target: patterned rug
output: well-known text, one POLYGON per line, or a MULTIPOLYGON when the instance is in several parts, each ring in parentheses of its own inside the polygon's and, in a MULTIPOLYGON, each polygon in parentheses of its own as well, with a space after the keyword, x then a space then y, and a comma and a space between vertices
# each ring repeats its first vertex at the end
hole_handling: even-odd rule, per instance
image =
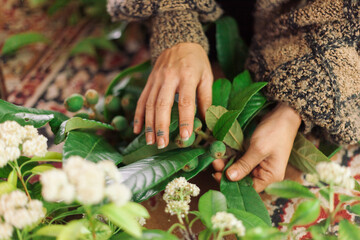
MULTIPOLYGON (((78 41, 88 36, 99 36, 101 25, 88 21, 83 21, 73 26, 69 26, 66 13, 56 14, 51 17, 41 10, 31 9, 21 3, 23 1, 3 0, 0 10, 0 48, 7 37, 13 34, 26 31, 40 31, 53 41, 48 45, 37 44, 23 49, 14 56, 2 59, 2 65, 7 87, 10 94, 8 100, 13 103, 28 107, 60 111, 68 114, 63 105, 64 99, 73 93, 83 93, 91 87, 103 93, 108 83, 123 69, 148 59, 149 55, 147 47, 141 42, 137 43, 136 37, 130 39, 120 51, 116 53, 105 52, 103 56, 104 62, 100 67, 95 58, 83 55, 70 56, 69 51, 78 41)), ((301 201, 297 199, 289 200, 261 194, 263 199, 271 215, 273 225, 282 229, 281 223, 289 222, 294 211, 301 201)), ((176 219, 164 213, 165 204, 160 194, 144 203, 152 217, 145 226, 149 228, 167 229, 176 219)), ((360 180, 360 146, 349 146, 334 156, 333 160, 343 165, 351 167, 353 176, 360 180)), ((192 182, 196 183, 201 189, 203 193, 210 189, 219 189, 218 185, 211 176, 212 168, 196 177, 192 182)), ((286 178, 300 182, 317 194, 318 189, 305 181, 302 173, 289 166, 287 170, 286 178)), ((306 226, 296 228, 294 239, 311 239, 310 234, 306 232, 306 226)), ((60 151, 62 146, 54 146, 49 129, 45 129, 41 131, 49 138, 50 150, 60 151)), ((360 219, 344 210, 341 215, 360 224, 360 219)), ((129 26, 135 34, 138 28, 135 24, 129 26)), ((197 209, 197 198, 192 203, 192 209, 197 209)), ((326 212, 322 211, 318 221, 326 217, 326 212)), ((197 232, 201 230, 200 225, 196 225, 197 232)))

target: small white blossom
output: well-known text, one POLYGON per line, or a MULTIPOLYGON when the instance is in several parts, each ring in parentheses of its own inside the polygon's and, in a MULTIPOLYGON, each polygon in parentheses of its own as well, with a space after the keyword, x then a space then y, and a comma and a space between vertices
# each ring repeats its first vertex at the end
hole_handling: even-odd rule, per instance
POLYGON ((113 161, 108 160, 104 160, 97 163, 97 165, 105 172, 105 176, 110 180, 120 183, 122 180, 121 175, 118 169, 114 163, 113 161))
POLYGON ((70 203, 74 201, 75 197, 75 187, 69 183, 67 176, 64 171, 58 169, 54 169, 54 170, 47 171, 42 174, 41 175, 40 181, 42 185, 42 194, 45 200, 48 201, 52 202, 63 201, 66 203, 70 203))
POLYGON ((18 147, 22 142, 26 135, 26 131, 21 125, 14 121, 7 121, 1 124, 0 125, 0 138, 4 141, 7 146, 12 147, 18 147))
POLYGON ((79 156, 73 156, 69 157, 63 167, 63 169, 67 175, 69 180, 75 180, 77 176, 80 172, 79 173, 79 169, 83 168, 84 164, 86 164, 86 160, 79 156))
POLYGON ((0 221, 0 240, 10 240, 12 238, 13 228, 10 224, 6 223, 1 223, 0 221))
POLYGON ((131 200, 132 194, 129 188, 127 187, 123 184, 118 183, 114 183, 106 187, 105 191, 105 195, 109 200, 110 201, 115 203, 116 205, 121 206, 122 206, 131 200))
POLYGON ((4 156, 6 157, 7 161, 14 161, 20 157, 21 153, 19 148, 17 147, 6 147, 5 150, 5 154, 4 156))
POLYGON ((170 201, 169 203, 168 201, 165 210, 165 212, 170 214, 173 215, 179 215, 183 218, 188 214, 190 207, 188 203, 184 201, 170 201))
POLYGON ((137 220, 141 226, 144 226, 146 223, 146 219, 142 217, 138 217, 137 220))
POLYGON ((319 180, 323 182, 328 184, 333 183, 334 185, 342 187, 348 189, 354 189, 355 185, 355 180, 352 178, 350 168, 341 166, 338 164, 334 162, 322 162, 318 164, 317 164, 316 168, 319 180))
POLYGON ((28 226, 31 226, 38 222, 45 217, 45 213, 42 204, 39 200, 33 200, 29 201, 24 193, 18 190, 17 190, 10 193, 2 195, 0 199, 0 211, 1 211, 0 215, 2 215, 6 223, 11 225, 18 229, 22 229, 28 226))
POLYGON ((1 195, 0 200, 0 215, 2 215, 7 211, 10 209, 17 208, 21 208, 25 206, 27 204, 28 200, 28 199, 25 193, 19 190, 16 190, 9 193, 1 195))
POLYGON ((213 216, 212 216, 211 220, 213 227, 214 230, 227 230, 234 231, 236 235, 240 237, 245 235, 245 228, 241 220, 238 220, 233 214, 225 212, 218 212, 213 216))
POLYGON ((27 140, 23 143, 22 148, 23 154, 26 156, 31 157, 36 156, 40 157, 44 157, 47 152, 47 138, 41 135, 40 135, 36 137, 31 139, 32 140, 27 140))
POLYGON ((39 136, 38 131, 34 126, 30 125, 26 125, 25 127, 24 125, 24 128, 26 132, 26 136, 24 140, 37 138, 39 136))

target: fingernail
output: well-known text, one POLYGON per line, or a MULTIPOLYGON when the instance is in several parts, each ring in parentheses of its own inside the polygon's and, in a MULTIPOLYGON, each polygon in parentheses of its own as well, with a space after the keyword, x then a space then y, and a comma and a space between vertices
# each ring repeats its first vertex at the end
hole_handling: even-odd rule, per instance
POLYGON ((215 173, 211 174, 211 175, 215 180, 215 174, 213 174, 215 173))
POLYGON ((158 149, 162 149, 165 148, 165 142, 163 138, 160 138, 158 141, 158 149))
POLYGON ((235 170, 229 170, 228 172, 228 176, 230 179, 231 180, 235 180, 238 176, 238 172, 235 170))
POLYGON ((146 137, 146 141, 147 145, 152 145, 153 143, 153 138, 151 134, 150 134, 146 137))
POLYGON ((135 126, 133 131, 134 133, 138 133, 139 129, 138 131, 138 126, 135 126))
POLYGON ((183 141, 187 141, 189 138, 189 133, 187 129, 183 129, 181 133, 182 142, 183 141))

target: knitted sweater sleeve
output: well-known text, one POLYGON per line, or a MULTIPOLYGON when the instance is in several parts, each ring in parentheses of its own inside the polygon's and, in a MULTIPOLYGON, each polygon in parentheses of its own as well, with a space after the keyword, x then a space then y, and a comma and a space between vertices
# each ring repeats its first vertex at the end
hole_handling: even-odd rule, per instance
POLYGON ((209 48, 207 39, 202 28, 201 22, 205 22, 214 21, 221 16, 222 10, 214 0, 108 0, 108 11, 114 20, 125 20, 129 21, 144 20, 148 19, 152 21, 152 35, 150 41, 152 63, 154 63, 161 52, 179 43, 190 42, 200 44, 207 52, 209 48))

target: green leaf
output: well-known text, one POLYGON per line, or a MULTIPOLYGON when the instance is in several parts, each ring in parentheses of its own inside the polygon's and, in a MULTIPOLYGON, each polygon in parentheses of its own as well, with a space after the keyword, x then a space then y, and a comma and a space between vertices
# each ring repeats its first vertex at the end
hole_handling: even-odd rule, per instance
POLYGON ((213 96, 212 105, 225 107, 226 108, 228 104, 228 100, 230 95, 231 89, 231 83, 229 80, 225 79, 219 79, 215 81, 212 88, 213 94, 213 96))
POLYGON ((64 227, 59 234, 56 239, 59 240, 79 239, 81 239, 81 237, 90 233, 90 230, 85 226, 84 221, 80 220, 73 220, 64 227))
MULTIPOLYGON (((267 225, 271 226, 271 220, 268 212, 264 204, 259 195, 252 186, 252 180, 249 176, 237 182, 232 182, 228 180, 224 173, 220 185, 221 192, 225 195, 228 203, 228 208, 242 210, 251 213, 255 215, 264 221, 267 225)), ((231 165, 230 162, 227 167, 231 165)))
POLYGON ((52 111, 42 110, 31 108, 27 108, 15 105, 0 99, 0 123, 7 121, 14 121, 18 122, 21 126, 28 125, 32 125, 36 128, 42 127, 46 124, 49 123, 54 134, 56 134, 62 122, 67 120, 68 117, 59 112, 52 111))
POLYGON ((265 189, 266 193, 280 197, 289 199, 292 198, 296 198, 300 197, 305 198, 312 198, 316 199, 316 196, 309 189, 297 182, 288 180, 285 180, 281 182, 276 182, 270 185, 265 189))
POLYGON ((60 126, 60 128, 56 135, 54 140, 55 144, 58 144, 65 140, 67 133, 74 130, 81 129, 86 129, 95 130, 102 129, 115 130, 114 127, 108 124, 93 120, 84 119, 79 117, 75 117, 63 122, 60 126))
POLYGON ((15 169, 13 169, 8 176, 7 181, 10 184, 15 188, 17 187, 17 182, 18 178, 17 173, 15 169))
MULTIPOLYGON (((225 143, 232 148, 236 149, 237 150, 241 150, 242 148, 242 142, 243 136, 241 128, 238 122, 234 122, 234 123, 227 134, 225 136, 223 142, 225 143)), ((211 106, 207 111, 205 116, 207 127, 211 130, 213 130, 216 125, 217 121, 221 118, 221 116, 227 112, 227 111, 224 107, 220 106, 211 106)))
POLYGON ((104 160, 111 160, 118 164, 122 161, 122 157, 106 140, 99 136, 93 133, 82 132, 76 131, 70 131, 68 135, 67 139, 63 148, 63 160, 65 161, 71 156, 78 156, 82 157, 87 160, 94 162, 98 162, 104 160))
POLYGON ((48 225, 41 228, 34 233, 34 236, 42 236, 57 237, 66 227, 66 225, 58 225, 54 224, 52 225, 48 225))
POLYGON ((221 67, 226 76, 230 79, 232 79, 240 72, 244 69, 244 65, 246 60, 248 51, 247 47, 242 39, 239 34, 238 30, 238 26, 236 20, 230 17, 223 17, 216 21, 216 46, 218 59, 221 67))
POLYGON ((146 191, 141 192, 137 193, 139 194, 133 195, 133 201, 137 202, 141 202, 146 200, 151 197, 154 196, 165 189, 167 184, 175 178, 184 177, 188 180, 192 179, 194 177, 201 172, 207 167, 214 161, 214 160, 213 156, 212 158, 209 153, 207 153, 200 156, 198 161, 200 161, 198 165, 193 171, 189 172, 179 171, 165 180, 158 184, 154 187, 146 191))
MULTIPOLYGON (((140 239, 145 240, 177 240, 179 239, 175 236, 167 232, 156 229, 147 229, 145 230, 144 230, 140 239)), ((137 240, 140 238, 136 238, 128 234, 123 232, 115 235, 109 240, 118 240, 120 239, 123 240, 137 240)))
POLYGON ((264 228, 269 227, 264 221, 257 216, 251 213, 247 212, 243 210, 237 209, 228 209, 227 211, 228 213, 232 213, 236 218, 242 221, 247 231, 248 230, 257 227, 262 227, 264 228))
POLYGON ((313 144, 302 135, 303 134, 298 133, 295 139, 294 143, 289 160, 289 163, 298 169, 306 173, 315 173, 316 171, 315 167, 319 162, 323 162, 324 161, 329 162, 330 160, 320 151, 316 148, 314 144, 313 144))
POLYGON ((349 211, 352 213, 357 214, 355 215, 360 215, 360 204, 355 204, 357 205, 348 206, 347 209, 349 211))
POLYGON ((0 196, 4 194, 9 193, 17 188, 15 186, 8 182, 0 182, 0 196))
MULTIPOLYGON (((88 228, 86 229, 90 229, 94 228, 96 239, 97 240, 107 240, 111 237, 113 233, 109 225, 99 221, 95 221, 91 222, 86 219, 83 219, 84 223, 84 225, 88 228)), ((83 237, 86 239, 93 239, 93 235, 92 232, 90 232, 83 237)))
POLYGON ((232 87, 230 97, 230 101, 239 93, 249 86, 253 83, 251 76, 248 70, 246 70, 241 73, 237 75, 234 79, 232 83, 232 87))
POLYGON ((198 240, 209 240, 212 234, 212 231, 210 229, 206 229, 202 231, 201 231, 198 236, 198 240))
POLYGON ((64 8, 70 1, 71 0, 55 0, 55 1, 50 7, 47 12, 49 15, 53 15, 58 11, 64 8))
POLYGON ((246 105, 254 95, 267 85, 267 82, 256 82, 246 87, 235 95, 233 99, 231 99, 228 109, 233 110, 238 110, 241 112, 243 111, 246 105))
POLYGON ((206 151, 203 149, 195 149, 188 148, 184 149, 180 149, 174 150, 150 157, 136 162, 128 165, 119 169, 123 179, 123 183, 129 187, 134 195, 152 188, 183 168, 188 162, 204 153, 206 151))
POLYGON ((33 174, 38 174, 51 170, 55 168, 53 165, 49 164, 42 164, 40 165, 39 165, 31 169, 30 172, 35 173, 33 174))
POLYGON ((109 219, 112 223, 121 228, 127 233, 131 235, 132 236, 140 238, 142 234, 142 232, 141 227, 136 218, 131 211, 130 211, 124 206, 120 207, 114 204, 109 204, 105 205, 100 208, 100 212, 109 219))
POLYGON ((110 40, 104 37, 89 37, 80 41, 74 46, 70 52, 70 55, 83 54, 87 54, 91 56, 95 56, 96 54, 96 49, 98 49, 110 51, 114 52, 118 50, 115 44, 110 40))
MULTIPOLYGON (((213 134, 217 140, 222 141, 223 141, 225 137, 229 132, 232 126, 236 123, 237 123, 237 119, 241 112, 239 111, 229 111, 225 113, 224 113, 217 122, 213 130, 213 134)), ((239 140, 241 147, 242 145, 243 139, 243 135, 241 128, 240 129, 241 131, 238 132, 237 136, 238 142, 239 140)))
POLYGON ((360 235, 360 228, 357 226, 351 223, 347 220, 342 220, 339 225, 339 240, 358 240, 360 235))
POLYGON ((315 200, 311 200, 305 201, 298 205, 292 217, 291 222, 290 221, 291 226, 297 226, 309 224, 315 221, 318 217, 320 213, 320 201, 317 199, 313 199, 315 200))
POLYGON ((246 235, 240 239, 245 240, 282 240, 287 239, 287 234, 279 231, 277 228, 268 228, 270 227, 265 228, 259 227, 255 227, 257 228, 253 228, 248 231, 246 231, 246 235))
POLYGON ((135 216, 140 217, 147 218, 151 217, 150 216, 146 208, 140 204, 132 202, 128 202, 124 207, 135 216))
POLYGON ((251 98, 248 102, 238 118, 238 121, 242 129, 246 128, 248 124, 260 111, 264 109, 272 103, 266 101, 268 100, 263 96, 263 94, 259 92, 254 95, 251 98))
POLYGON ((211 217, 217 213, 218 212, 226 212, 227 210, 227 205, 225 196, 220 192, 212 190, 210 190, 204 194, 200 197, 198 207, 203 222, 209 229, 212 226, 211 217))
POLYGON ((338 237, 334 236, 333 237, 328 235, 326 235, 326 233, 330 224, 330 218, 326 218, 328 219, 325 219, 315 225, 311 226, 309 229, 313 239, 316 240, 332 240, 332 239, 336 240, 337 238, 338 237))
POLYGON ((45 43, 49 42, 48 38, 46 38, 43 34, 39 33, 31 32, 27 32, 29 33, 22 33, 11 36, 5 40, 5 42, 2 48, 1 55, 5 55, 16 52, 19 49, 25 46, 36 43, 45 43))

